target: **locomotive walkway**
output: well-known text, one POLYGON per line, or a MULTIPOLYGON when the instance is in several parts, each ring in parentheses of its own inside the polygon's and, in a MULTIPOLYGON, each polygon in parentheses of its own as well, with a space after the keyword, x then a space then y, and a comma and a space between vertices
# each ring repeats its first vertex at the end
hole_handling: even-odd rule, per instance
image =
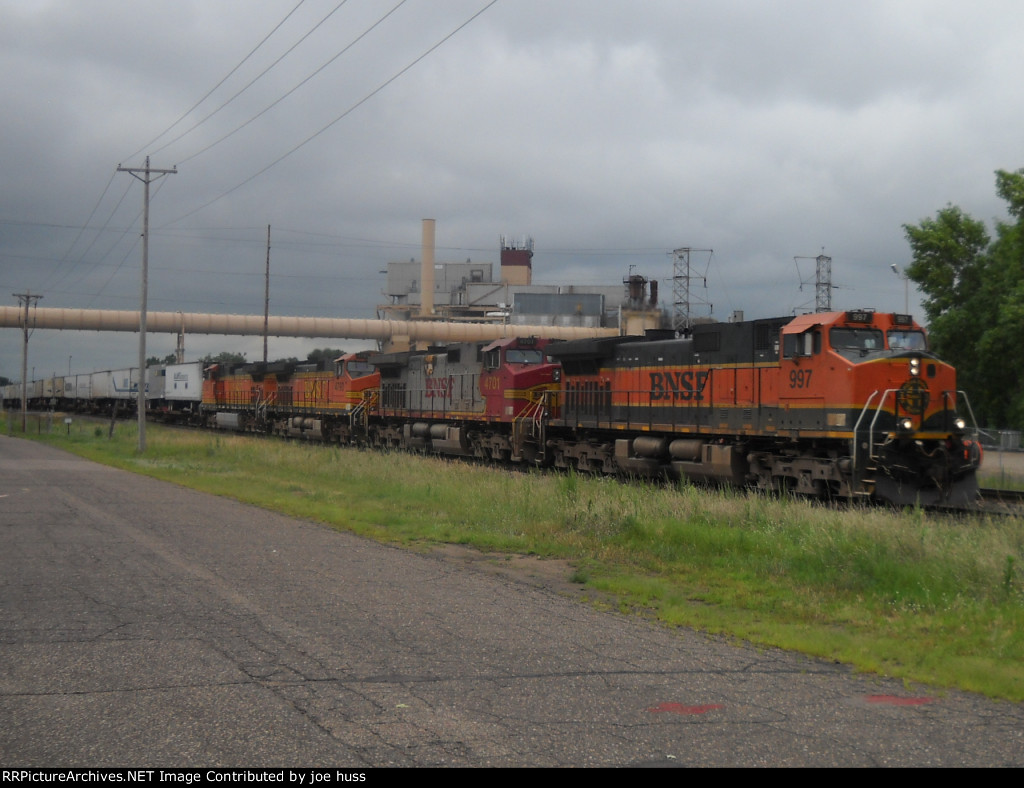
POLYGON ((97 465, 38 444, 0 436, 0 761, 4 767, 101 766, 1020 766, 1024 765, 1024 706, 853 674, 848 668, 772 650, 748 648, 591 608, 545 589, 468 567, 462 562, 393 549, 318 526, 97 465))

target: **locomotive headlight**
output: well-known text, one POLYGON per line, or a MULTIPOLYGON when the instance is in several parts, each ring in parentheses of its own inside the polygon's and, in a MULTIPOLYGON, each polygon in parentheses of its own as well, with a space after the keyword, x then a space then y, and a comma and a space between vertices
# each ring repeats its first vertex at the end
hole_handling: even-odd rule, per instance
POLYGON ((910 360, 909 367, 910 374, 913 376, 920 376, 920 358, 914 358, 910 360))
POLYGON ((899 427, 904 431, 908 432, 913 430, 914 425, 912 419, 908 418, 904 418, 899 421, 899 427))
POLYGON ((966 421, 962 418, 956 418, 954 422, 955 428, 960 431, 965 430, 966 426, 966 421))

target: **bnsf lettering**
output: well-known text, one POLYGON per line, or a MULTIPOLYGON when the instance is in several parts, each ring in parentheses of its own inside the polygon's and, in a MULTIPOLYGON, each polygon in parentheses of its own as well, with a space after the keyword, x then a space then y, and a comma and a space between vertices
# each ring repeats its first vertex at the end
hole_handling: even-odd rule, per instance
POLYGON ((688 371, 650 372, 650 401, 672 400, 697 401, 704 401, 704 391, 709 375, 709 371, 688 371))
POLYGON ((428 398, 437 398, 448 399, 452 397, 453 383, 453 377, 450 376, 446 378, 426 378, 426 389, 425 396, 428 398))

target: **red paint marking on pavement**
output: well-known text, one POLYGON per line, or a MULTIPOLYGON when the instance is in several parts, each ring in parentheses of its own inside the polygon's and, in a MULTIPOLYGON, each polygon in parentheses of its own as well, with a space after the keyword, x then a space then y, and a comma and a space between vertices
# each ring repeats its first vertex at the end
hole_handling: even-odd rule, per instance
POLYGON ((647 709, 651 713, 671 713, 683 715, 690 715, 703 714, 710 711, 722 709, 724 706, 717 704, 710 704, 691 706, 687 706, 677 703, 662 703, 657 706, 647 709))
POLYGON ((909 698, 890 695, 871 695, 866 697, 867 703, 872 703, 885 704, 897 706, 908 706, 925 705, 934 702, 933 698, 927 697, 909 698))

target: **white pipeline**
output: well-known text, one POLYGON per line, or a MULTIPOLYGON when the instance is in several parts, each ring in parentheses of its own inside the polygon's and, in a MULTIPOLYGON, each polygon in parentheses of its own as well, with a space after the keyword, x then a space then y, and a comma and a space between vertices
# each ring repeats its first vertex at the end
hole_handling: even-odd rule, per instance
MULTIPOLYGON (((571 339, 618 335, 618 329, 557 326, 533 326, 504 324, 299 317, 271 317, 268 323, 268 334, 278 337, 335 338, 390 340, 401 337, 414 341, 444 342, 481 341, 510 337, 538 336, 553 339, 571 339)), ((236 315, 149 311, 147 315, 147 333, 179 333, 262 336, 264 332, 264 315, 236 315)), ((139 313, 135 311, 96 310, 35 307, 29 313, 29 327, 34 329, 139 332, 139 313)), ((15 306, 0 307, 0 327, 22 328, 25 310, 15 306)))

